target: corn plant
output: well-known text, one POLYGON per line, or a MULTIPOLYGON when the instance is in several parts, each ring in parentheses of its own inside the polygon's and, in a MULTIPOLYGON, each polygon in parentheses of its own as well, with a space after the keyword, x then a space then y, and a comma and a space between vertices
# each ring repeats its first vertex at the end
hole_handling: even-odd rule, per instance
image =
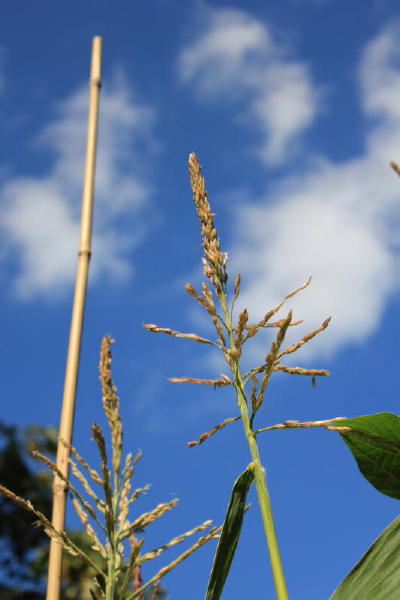
POLYGON ((102 404, 110 432, 110 442, 108 447, 102 429, 97 423, 93 423, 91 431, 100 456, 100 470, 93 469, 74 447, 70 446, 70 467, 77 484, 62 475, 54 462, 36 450, 32 454, 61 478, 71 496, 74 509, 84 528, 91 545, 90 551, 65 531, 57 531, 52 525, 50 520, 29 501, 18 496, 0 484, 0 492, 37 517, 36 524, 42 527, 49 537, 57 540, 69 554, 87 564, 93 574, 93 579, 90 594, 93 599, 118 600, 143 600, 158 597, 160 579, 196 550, 219 535, 220 528, 213 527, 211 521, 207 521, 155 548, 148 551, 141 551, 145 540, 141 535, 148 526, 176 506, 178 499, 174 498, 168 502, 159 504, 152 509, 133 518, 129 516, 131 505, 150 488, 147 486, 131 489, 131 480, 141 453, 134 455, 127 453, 123 460, 123 437, 119 398, 111 376, 111 338, 107 336, 102 340, 99 367, 102 392, 102 404), (199 531, 204 533, 187 549, 153 574, 146 582, 142 580, 141 566, 199 531))
MULTIPOLYGON (((314 386, 317 377, 329 375, 327 370, 284 365, 284 360, 327 329, 331 317, 325 319, 320 326, 290 345, 284 345, 288 329, 302 322, 294 319, 290 309, 283 317, 276 316, 286 301, 310 285, 310 279, 286 296, 275 306, 266 312, 261 320, 252 323, 246 307, 235 317, 234 307, 240 293, 241 275, 237 275, 230 290, 228 284, 227 253, 222 250, 214 220, 215 215, 211 210, 200 165, 194 153, 189 155, 189 173, 195 207, 201 226, 202 245, 204 252, 202 259, 203 273, 209 283, 203 282, 200 293, 189 282, 185 287, 186 291, 207 313, 212 322, 216 334, 214 339, 208 339, 194 333, 185 333, 148 323, 143 327, 151 332, 162 333, 212 346, 223 355, 229 372, 212 379, 203 379, 195 377, 174 377, 169 380, 175 383, 193 383, 216 388, 230 386, 233 390, 239 412, 201 435, 198 440, 188 442, 189 448, 201 444, 230 423, 240 420, 249 451, 251 462, 235 482, 205 595, 205 600, 219 600, 240 535, 248 490, 254 480, 257 494, 276 592, 277 600, 288 600, 288 594, 276 534, 264 467, 261 461, 257 436, 272 429, 320 427, 336 431, 349 447, 365 477, 383 493, 400 498, 400 486, 398 474, 400 467, 400 417, 385 413, 347 419, 343 417, 302 423, 292 420, 271 426, 256 428, 255 422, 261 408, 272 375, 277 372, 310 377, 314 386), (267 328, 275 331, 274 339, 260 363, 243 373, 241 359, 245 343, 267 328)), ((332 600, 396 600, 400 586, 400 517, 382 534, 332 596, 332 600), (391 557, 382 569, 382 543, 386 544, 389 539, 391 557), (368 586, 372 572, 378 585, 368 586), (364 561, 368 555, 368 568, 364 561)))

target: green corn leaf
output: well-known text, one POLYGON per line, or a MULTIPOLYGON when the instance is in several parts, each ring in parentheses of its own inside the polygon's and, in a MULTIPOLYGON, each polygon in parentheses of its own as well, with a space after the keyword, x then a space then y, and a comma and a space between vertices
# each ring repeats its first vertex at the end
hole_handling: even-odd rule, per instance
POLYGON ((205 597, 205 600, 219 600, 230 568, 240 535, 246 504, 246 499, 248 491, 254 479, 253 464, 250 464, 241 474, 234 483, 221 534, 217 547, 212 567, 205 597))
POLYGON ((398 600, 400 593, 400 517, 397 517, 380 535, 374 542, 337 588, 329 600, 398 600))
POLYGON ((344 432, 339 432, 352 453, 362 474, 379 492, 400 500, 400 417, 392 413, 378 413, 372 415, 368 415, 336 421, 334 425, 340 427, 349 427, 352 431, 344 432))

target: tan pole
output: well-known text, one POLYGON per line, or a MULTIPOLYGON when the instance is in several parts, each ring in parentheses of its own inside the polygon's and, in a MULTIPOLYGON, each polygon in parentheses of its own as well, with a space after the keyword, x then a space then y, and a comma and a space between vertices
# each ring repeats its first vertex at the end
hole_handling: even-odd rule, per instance
MULTIPOLYGON (((91 253, 91 240, 95 165, 99 99, 101 83, 101 68, 102 38, 97 36, 92 39, 92 47, 91 68, 89 86, 89 104, 87 138, 82 201, 80 235, 77 270, 65 374, 63 399, 61 413, 56 463, 58 468, 64 476, 68 477, 69 465, 69 448, 62 444, 61 439, 71 444, 79 360, 89 264, 91 253)), ((62 546, 52 538, 50 545, 50 551, 46 600, 59 600, 61 585, 62 555, 62 546)), ((65 485, 59 477, 55 476, 53 486, 53 502, 52 525, 57 531, 63 531, 65 526, 66 492, 65 485)))

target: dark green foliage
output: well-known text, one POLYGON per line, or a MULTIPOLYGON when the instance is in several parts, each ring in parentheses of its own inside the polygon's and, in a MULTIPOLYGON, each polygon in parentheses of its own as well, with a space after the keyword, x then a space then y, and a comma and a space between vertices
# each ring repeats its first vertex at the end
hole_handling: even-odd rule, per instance
POLYGON ((397 517, 377 538, 335 591, 329 600, 398 600, 400 593, 400 517, 397 517))
MULTIPOLYGON (((48 545, 48 538, 41 529, 32 526, 32 516, 1 494, 0 499, 0 600, 13 598, 17 600, 36 600, 44 595, 37 590, 43 587, 41 581, 45 573, 45 565, 39 566, 35 561, 36 553, 44 551, 48 545)), ((48 473, 33 468, 29 460, 29 451, 36 449, 54 454, 56 447, 55 429, 30 426, 19 432, 16 427, 0 424, 0 480, 2 484, 13 488, 17 494, 24 496, 37 506, 39 510, 46 514, 51 513, 51 479, 48 473)))
POLYGON ((335 426, 350 428, 350 431, 339 432, 352 453, 362 474, 379 491, 393 498, 400 499, 400 416, 390 413, 379 413, 336 421, 335 426))
POLYGON ((244 470, 234 483, 221 534, 216 551, 206 593, 205 600, 219 600, 235 553, 239 538, 243 521, 244 514, 246 507, 246 499, 248 491, 254 479, 254 474, 253 465, 251 464, 244 470))

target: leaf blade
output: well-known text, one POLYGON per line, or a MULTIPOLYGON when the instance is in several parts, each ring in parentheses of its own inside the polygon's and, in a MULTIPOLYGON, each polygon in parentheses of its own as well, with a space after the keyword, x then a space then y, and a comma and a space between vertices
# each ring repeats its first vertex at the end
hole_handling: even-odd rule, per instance
POLYGON ((378 537, 335 590, 328 600, 398 600, 400 585, 400 517, 397 517, 378 537))
POLYGON ((227 509, 221 534, 215 554, 205 597, 205 600, 219 600, 235 553, 241 530, 246 504, 246 499, 248 491, 254 479, 253 465, 251 463, 239 476, 236 480, 233 486, 230 501, 227 509))
POLYGON ((336 421, 335 426, 354 457, 363 476, 380 492, 393 498, 400 499, 400 416, 390 413, 378 413, 372 415, 368 415, 336 421), (341 430, 342 427, 349 428, 349 431, 341 430))

